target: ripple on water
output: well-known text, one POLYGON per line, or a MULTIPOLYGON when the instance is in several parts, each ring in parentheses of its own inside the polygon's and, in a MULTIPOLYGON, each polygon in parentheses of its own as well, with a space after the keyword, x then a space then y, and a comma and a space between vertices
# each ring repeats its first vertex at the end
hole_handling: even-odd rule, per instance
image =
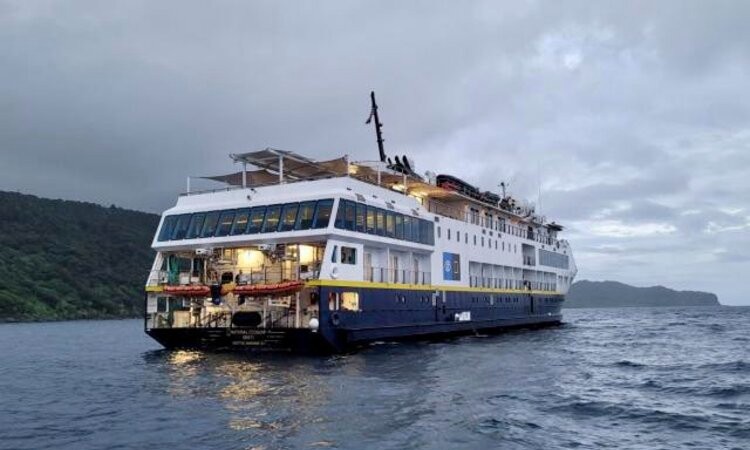
POLYGON ((491 448, 524 449, 555 448, 746 448, 750 435, 750 363, 746 357, 750 330, 750 308, 671 309, 575 310, 565 311, 566 323, 558 328, 447 340, 397 344, 377 343, 359 352, 325 358, 163 351, 143 334, 141 321, 0 325, 0 342, 18 342, 23 335, 24 350, 0 345, 0 448, 26 449, 255 448, 491 448))

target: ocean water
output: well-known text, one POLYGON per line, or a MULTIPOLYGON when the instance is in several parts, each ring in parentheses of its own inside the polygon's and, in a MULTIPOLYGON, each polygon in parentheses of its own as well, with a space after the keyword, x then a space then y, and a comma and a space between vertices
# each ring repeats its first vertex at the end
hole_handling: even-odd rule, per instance
POLYGON ((289 357, 166 351, 145 336, 139 320, 0 325, 0 449, 265 449, 286 448, 485 449, 621 448, 626 449, 750 449, 750 308, 713 307, 709 308, 601 309, 566 310, 563 326, 540 330, 519 330, 492 336, 474 336, 435 342, 373 345, 354 354, 330 357, 289 357))

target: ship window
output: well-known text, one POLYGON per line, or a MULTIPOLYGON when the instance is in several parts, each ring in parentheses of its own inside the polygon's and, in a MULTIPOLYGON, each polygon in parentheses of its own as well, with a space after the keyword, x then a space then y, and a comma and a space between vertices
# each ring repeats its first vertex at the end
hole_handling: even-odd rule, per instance
POLYGON ((216 236, 224 236, 228 235, 231 229, 235 214, 235 210, 231 210, 222 212, 216 232, 216 236))
POLYGON ((203 226, 201 233, 202 238, 209 237, 213 236, 216 230, 218 223, 220 213, 219 211, 215 211, 207 214, 203 226))
POLYGON ((342 310, 355 311, 360 311, 360 307, 359 298, 358 292, 342 292, 340 295, 340 307, 342 310))
POLYGON ((295 230, 304 230, 312 228, 315 206, 315 201, 312 202, 307 202, 301 203, 299 209, 295 226, 295 230))
POLYGON ((390 211, 386 211, 386 236, 391 238, 395 237, 395 220, 394 213, 390 211))
POLYGON ((412 241, 415 242, 421 242, 420 235, 421 237, 420 228, 420 224, 421 220, 417 218, 412 218, 412 241))
POLYGON ((248 234, 255 234, 260 232, 262 227, 263 221, 264 220, 266 207, 262 206, 263 207, 255 207, 251 209, 248 226, 246 232, 248 234))
POLYGON ((299 203, 292 203, 284 205, 278 230, 281 231, 290 231, 294 229, 297 215, 299 207, 299 203))
POLYGON ((483 236, 481 238, 481 245, 483 248, 485 244, 485 240, 483 236))
POLYGON ((420 220, 420 226, 421 228, 420 232, 421 242, 428 245, 434 245, 434 225, 432 222, 425 220, 420 220))
POLYGON ((174 230, 170 239, 175 240, 184 239, 189 227, 190 220, 192 216, 191 214, 183 214, 178 217, 174 230))
POLYGON ((313 228, 317 229, 322 228, 328 227, 333 205, 333 199, 328 199, 326 200, 322 200, 317 202, 315 215, 313 223, 313 228))
POLYGON ((414 219, 410 216, 407 215, 403 217, 403 239, 404 239, 408 241, 412 241, 413 240, 412 231, 412 222, 414 219))
POLYGON ((200 231, 202 230, 203 224, 206 214, 204 213, 193 214, 188 228, 188 232, 186 238, 191 239, 196 238, 200 236, 200 231))
POLYGON ((456 239, 459 243, 460 241, 460 231, 457 230, 456 233, 456 239))
POLYGON ((338 209, 336 214, 336 218, 334 226, 340 229, 345 229, 345 220, 346 200, 341 199, 338 205, 338 209))
POLYGON ((356 223, 355 214, 355 203, 350 201, 346 201, 345 207, 345 211, 344 224, 346 229, 353 231, 355 230, 355 221, 356 223))
POLYGON ((376 212, 377 234, 382 236, 385 235, 385 211, 378 209, 377 208, 376 212))
POLYGON ((341 264, 348 264, 352 265, 356 264, 356 248, 341 246, 341 264))
POLYGON ((167 216, 163 221, 161 229, 158 238, 159 241, 164 241, 169 239, 175 227, 177 220, 177 216, 167 216))
POLYGON ((366 210, 366 232, 370 234, 376 234, 376 208, 367 205, 366 210))
POLYGON ((366 206, 360 203, 356 203, 356 219, 355 230, 359 232, 365 232, 365 224, 366 206))
POLYGON ((268 232, 272 232, 277 230, 280 218, 282 205, 272 205, 267 208, 263 225, 261 232, 265 233, 268 232))
MULTIPOLYGON (((451 231, 448 227, 447 232, 447 240, 450 240, 451 238, 451 231)), ((439 226, 438 229, 440 228, 439 226)))
POLYGON ((237 212, 229 234, 233 236, 242 234, 246 231, 250 209, 241 209, 237 211, 237 212))
POLYGON ((403 226, 404 216, 400 214, 396 214, 395 217, 395 237, 398 239, 403 239, 404 237, 404 228, 403 226))
POLYGON ((337 261, 338 246, 334 245, 333 250, 332 248, 331 261, 332 263, 336 263, 337 261))
POLYGON ((473 237, 473 243, 476 247, 477 243, 477 238, 475 234, 473 237))

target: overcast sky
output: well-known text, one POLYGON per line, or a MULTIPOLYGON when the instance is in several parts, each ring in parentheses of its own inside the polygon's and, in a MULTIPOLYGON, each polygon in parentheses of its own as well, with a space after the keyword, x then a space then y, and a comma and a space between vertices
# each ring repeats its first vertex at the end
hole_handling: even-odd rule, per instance
POLYGON ((712 291, 725 303, 750 303, 744 283, 750 264, 750 1, 498 2, 313 2, 59 1, 0 1, 0 189, 157 212, 170 206, 184 189, 186 176, 223 173, 235 170, 226 154, 275 146, 322 159, 348 153, 355 159, 376 159, 377 151, 371 129, 363 124, 369 112, 369 90, 377 91, 388 152, 411 155, 419 169, 451 173, 493 190, 501 180, 510 181, 513 193, 536 201, 541 184, 541 212, 566 226, 580 267, 579 278, 712 291))

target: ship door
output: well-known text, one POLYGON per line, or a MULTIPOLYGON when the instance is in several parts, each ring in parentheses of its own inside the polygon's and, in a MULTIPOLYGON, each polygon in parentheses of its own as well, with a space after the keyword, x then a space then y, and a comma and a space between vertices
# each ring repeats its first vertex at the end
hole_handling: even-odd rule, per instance
POLYGON ((434 320, 437 322, 441 321, 444 317, 446 313, 445 293, 436 291, 432 293, 432 304, 434 312, 434 320))

